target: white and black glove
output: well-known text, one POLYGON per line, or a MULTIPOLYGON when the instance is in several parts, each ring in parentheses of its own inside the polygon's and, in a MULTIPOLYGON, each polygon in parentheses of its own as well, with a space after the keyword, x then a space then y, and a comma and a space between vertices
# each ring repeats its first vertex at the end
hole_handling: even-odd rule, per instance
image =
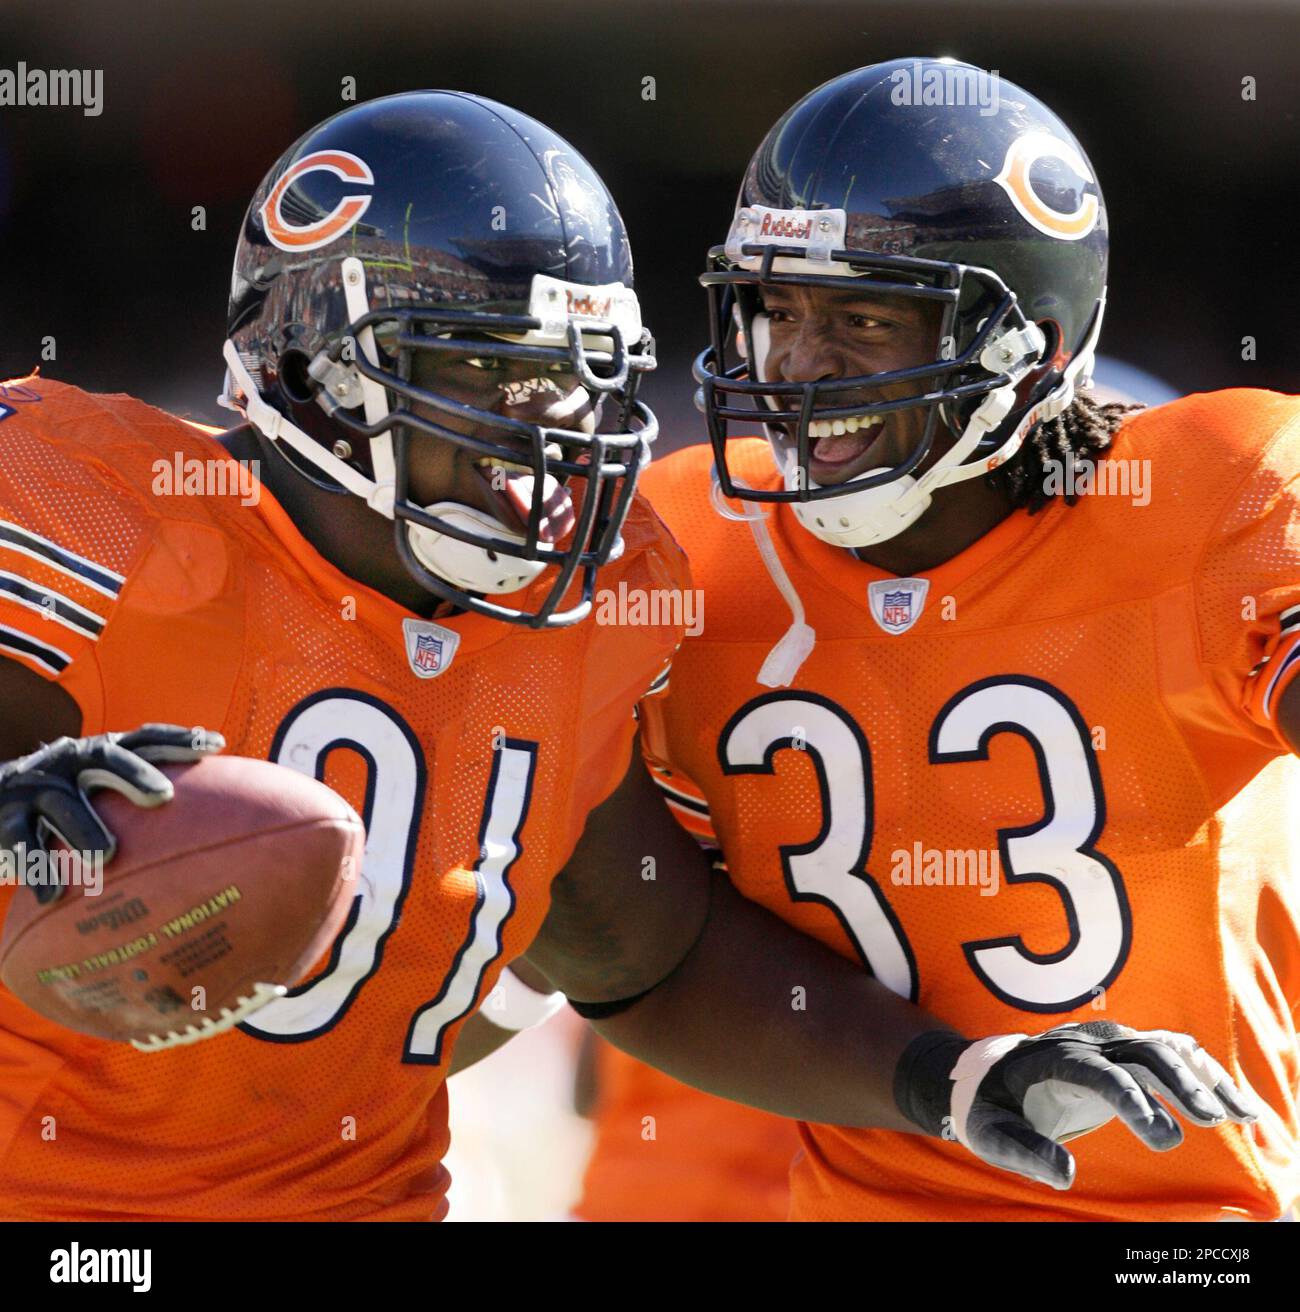
MULTIPOLYGON (((192 762, 225 749, 221 734, 166 724, 147 724, 131 732, 102 734, 83 738, 61 738, 24 757, 0 765, 0 850, 21 861, 27 851, 45 846, 51 833, 75 852, 102 853, 106 862, 115 852, 115 840, 89 802, 88 793, 101 788, 116 790, 142 809, 160 806, 173 798, 173 784, 153 763, 192 762)), ((33 887, 39 901, 50 902, 62 891, 56 883, 33 887)))
POLYGON ((1188 1035, 1164 1030, 1138 1031, 1109 1021, 1062 1025, 1039 1035, 1002 1035, 971 1042, 951 1033, 930 1033, 913 1041, 900 1059, 895 1081, 895 1098, 902 1113, 928 1133, 959 1142, 984 1161, 1063 1191, 1073 1184, 1076 1161, 1060 1143, 1096 1129, 1118 1116, 1148 1149, 1165 1152, 1182 1142, 1182 1129, 1154 1094, 1167 1100, 1194 1125, 1213 1128, 1227 1120, 1249 1124, 1260 1113, 1254 1098, 1240 1091, 1221 1066, 1188 1035))

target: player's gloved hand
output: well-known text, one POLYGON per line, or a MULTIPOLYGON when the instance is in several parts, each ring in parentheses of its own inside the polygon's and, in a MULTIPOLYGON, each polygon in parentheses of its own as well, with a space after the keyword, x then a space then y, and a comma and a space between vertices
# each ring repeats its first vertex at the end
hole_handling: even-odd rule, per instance
POLYGON ((1221 1066, 1188 1035, 1162 1030, 1141 1032, 1109 1021, 1062 1025, 1037 1036, 1003 1035, 970 1042, 952 1034, 926 1034, 910 1044, 899 1065, 894 1089, 900 1110, 929 1133, 957 1140, 984 1161, 1064 1191, 1074 1182, 1075 1160, 1060 1143, 1098 1128, 1117 1116, 1152 1151, 1167 1151, 1182 1142, 1182 1129, 1153 1094, 1161 1095, 1196 1126, 1214 1127, 1228 1120, 1245 1123, 1255 1120, 1260 1111, 1254 1098, 1238 1089, 1221 1066))
MULTIPOLYGON (((22 862, 28 850, 44 847, 51 832, 68 847, 79 852, 102 853, 105 861, 112 859, 117 844, 88 800, 89 792, 106 787, 122 794, 139 807, 154 808, 172 799, 173 784, 153 763, 192 762, 225 749, 221 734, 166 724, 149 724, 127 733, 109 733, 83 738, 60 738, 27 756, 0 765, 0 851, 22 862)), ((32 887, 41 903, 55 900, 62 889, 56 884, 49 883, 32 887)))

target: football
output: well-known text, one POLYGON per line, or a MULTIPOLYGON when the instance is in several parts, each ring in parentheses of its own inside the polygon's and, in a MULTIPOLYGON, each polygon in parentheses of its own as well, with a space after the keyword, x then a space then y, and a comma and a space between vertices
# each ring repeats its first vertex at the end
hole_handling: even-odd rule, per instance
POLYGON ((156 809, 140 809, 114 791, 95 792, 92 803, 118 841, 116 856, 102 865, 102 889, 74 854, 64 852, 72 876, 56 900, 43 905, 26 890, 13 898, 0 941, 0 979, 20 1000, 44 1017, 79 1032, 152 1051, 197 1041, 231 1028, 303 978, 326 952, 345 919, 356 890, 365 841, 363 823, 349 805, 326 785, 289 768, 254 759, 216 755, 196 763, 162 767, 174 785, 174 800, 156 809))

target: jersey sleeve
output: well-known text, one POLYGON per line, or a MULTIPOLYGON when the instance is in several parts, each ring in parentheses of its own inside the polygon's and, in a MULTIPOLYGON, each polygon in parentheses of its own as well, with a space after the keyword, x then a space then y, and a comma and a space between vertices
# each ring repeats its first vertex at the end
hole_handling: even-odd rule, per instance
POLYGON ((624 561, 602 573, 594 600, 594 614, 583 623, 589 625, 588 666, 585 679, 583 720, 578 740, 576 831, 580 832, 587 815, 612 795, 628 769, 641 706, 650 695, 666 687, 671 660, 692 622, 694 597, 687 558, 664 525, 644 501, 636 499, 624 534, 628 545, 624 561))
POLYGON ((100 698, 94 653, 113 617, 130 568, 147 537, 139 514, 112 490, 110 470, 100 467, 78 444, 50 431, 42 422, 43 384, 37 380, 20 391, 22 398, 0 410, 0 657, 15 660, 48 680, 60 683, 92 716, 100 698))
MULTIPOLYGON (((705 848, 716 851, 719 847, 706 796, 673 758, 670 723, 679 709, 673 698, 670 661, 653 681, 637 710, 640 723, 639 748, 648 771, 673 818, 705 848)), ((643 477, 642 486, 666 519, 679 527, 692 524, 699 512, 700 488, 708 489, 712 454, 705 446, 686 447, 654 461, 643 477)), ((685 637, 696 636, 704 627, 703 589, 696 591, 696 609, 686 627, 685 637)))
POLYGON ((642 757, 652 780, 657 787, 674 819, 706 849, 717 851, 720 847, 705 794, 673 759, 670 720, 677 709, 671 701, 671 663, 668 664, 642 700, 638 709, 640 728, 639 744, 642 757))
POLYGON ((1245 732, 1283 751, 1292 750, 1278 730, 1276 715, 1280 696, 1300 672, 1300 398, 1287 398, 1266 410, 1271 426, 1260 435, 1260 455, 1229 496, 1198 562, 1194 582, 1198 642, 1203 669, 1215 693, 1238 718, 1245 732))
POLYGON ((651 777, 674 819, 707 850, 718 850, 721 846, 715 831, 707 798, 694 781, 672 763, 667 728, 667 704, 664 697, 642 703, 640 745, 642 756, 651 777))

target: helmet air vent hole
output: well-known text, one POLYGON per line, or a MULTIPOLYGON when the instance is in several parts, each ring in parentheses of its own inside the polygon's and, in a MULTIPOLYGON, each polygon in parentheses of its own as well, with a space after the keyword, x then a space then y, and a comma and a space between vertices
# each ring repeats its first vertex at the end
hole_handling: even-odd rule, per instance
POLYGON ((304 352, 295 349, 291 349, 284 352, 279 361, 279 380, 281 389, 289 400, 295 403, 304 404, 312 400, 318 390, 315 382, 308 373, 309 360, 304 352))

